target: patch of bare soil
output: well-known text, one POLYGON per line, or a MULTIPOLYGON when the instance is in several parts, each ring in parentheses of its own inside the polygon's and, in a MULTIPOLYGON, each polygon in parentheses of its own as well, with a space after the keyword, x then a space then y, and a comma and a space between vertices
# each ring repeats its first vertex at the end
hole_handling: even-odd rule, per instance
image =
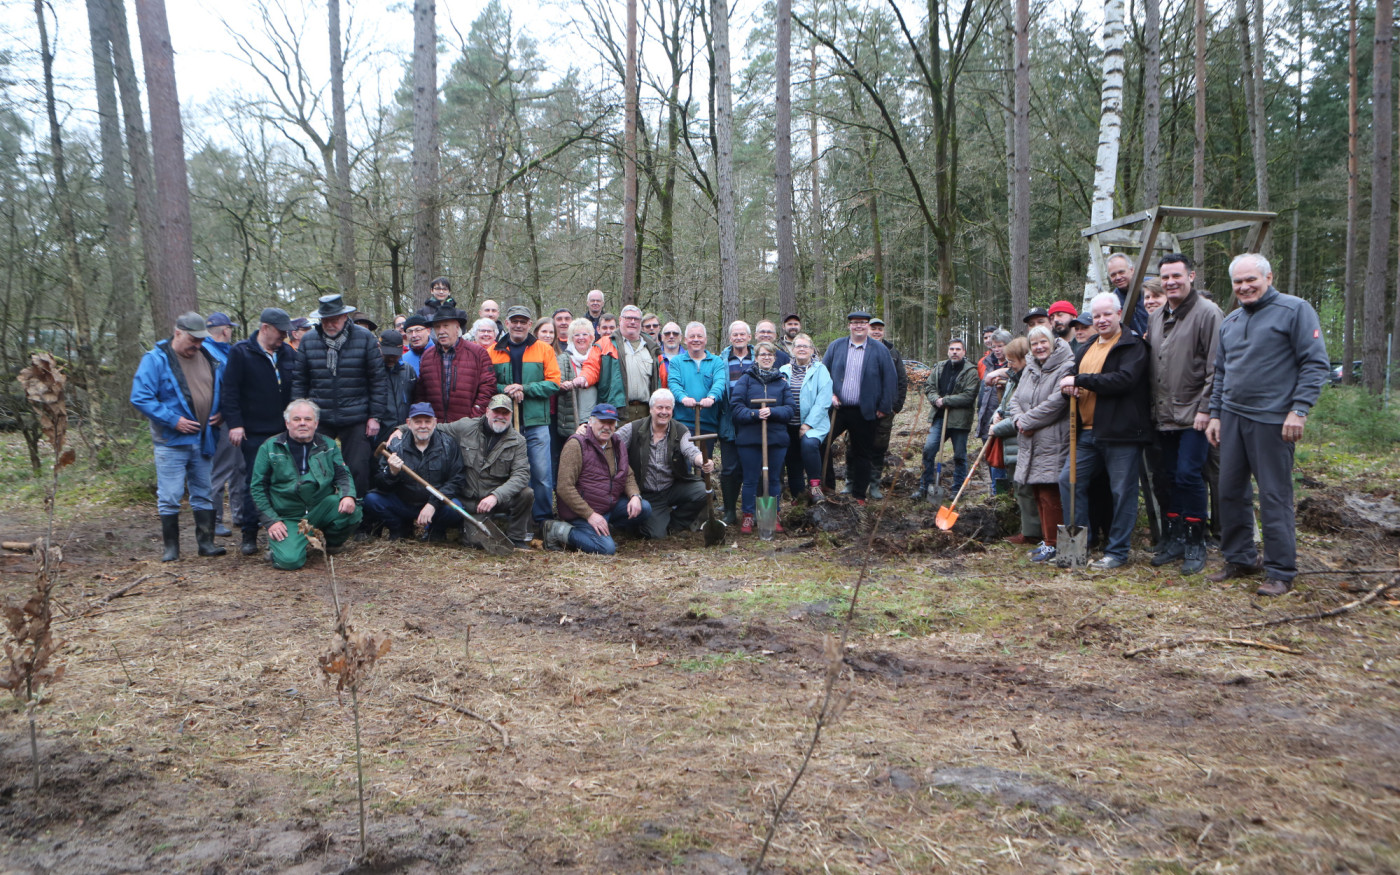
MULTIPOLYGON (((38 712, 44 790, 33 796, 25 712, 8 701, 0 710, 0 870, 26 872, 742 872, 755 857, 774 805, 797 766, 823 676, 822 636, 840 626, 874 510, 832 505, 828 531, 811 508, 787 508, 789 533, 768 544, 736 535, 707 551, 696 534, 655 544, 627 541, 616 558, 527 552, 503 561, 463 548, 403 542, 358 544, 336 559, 336 574, 356 627, 393 636, 361 700, 371 855, 359 859, 350 707, 314 670, 334 631, 327 565, 321 558, 291 575, 238 555, 159 564, 155 515, 139 510, 86 519, 66 534, 59 626, 69 672, 38 712), (416 697, 462 705, 506 730, 416 697), (143 577, 123 598, 101 599, 143 577)), ((1400 624, 1389 600, 1325 621, 1232 633, 1230 626, 1350 601, 1334 580, 1305 580, 1284 600, 1256 601, 1247 585, 1214 586, 1139 562, 1118 575, 1041 569, 982 529, 997 509, 971 501, 951 534, 932 527, 934 509, 896 498, 881 527, 840 683, 855 690, 855 702, 826 733, 785 814, 766 866, 770 872, 1400 871, 1400 734, 1393 705, 1400 693, 1400 624), (1191 645, 1128 661, 1126 648, 1195 635, 1249 635, 1302 650, 1302 656, 1225 646, 1191 645)), ((1303 561, 1337 565, 1360 544, 1304 522, 1303 561)), ((6 514, 0 538, 32 538, 36 518, 6 514)), ((3 567, 7 593, 28 581, 21 558, 3 567)))

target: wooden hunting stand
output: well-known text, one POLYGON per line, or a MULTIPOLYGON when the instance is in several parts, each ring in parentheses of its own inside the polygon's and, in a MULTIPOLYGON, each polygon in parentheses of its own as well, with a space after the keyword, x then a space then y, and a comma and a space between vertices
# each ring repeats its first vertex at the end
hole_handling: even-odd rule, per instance
POLYGON ((1139 298, 1143 282, 1153 270, 1154 255, 1180 251, 1181 243, 1198 238, 1248 229, 1242 252, 1258 252, 1267 241, 1276 213, 1268 212, 1197 208, 1160 205, 1083 229, 1080 236, 1089 239, 1091 254, 1101 284, 1106 283, 1107 273, 1103 248, 1107 247, 1139 251, 1133 279, 1125 295, 1123 318, 1124 324, 1130 324, 1139 298), (1173 234, 1163 229, 1166 219, 1198 219, 1214 223, 1173 234), (1129 230, 1128 226, 1147 222, 1145 230, 1129 230))

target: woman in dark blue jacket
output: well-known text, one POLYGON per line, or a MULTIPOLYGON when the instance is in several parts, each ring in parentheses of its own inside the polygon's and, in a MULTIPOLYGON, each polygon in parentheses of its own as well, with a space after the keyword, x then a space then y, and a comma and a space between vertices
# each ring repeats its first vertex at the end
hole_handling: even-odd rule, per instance
POLYGON ((757 490, 762 474, 763 461, 762 456, 763 430, 767 426, 768 460, 768 494, 776 499, 781 493, 781 473, 789 440, 786 424, 792 420, 795 411, 786 378, 776 367, 776 348, 772 343, 764 342, 756 345, 755 362, 739 379, 731 390, 730 403, 743 475, 741 533, 753 532, 757 490))

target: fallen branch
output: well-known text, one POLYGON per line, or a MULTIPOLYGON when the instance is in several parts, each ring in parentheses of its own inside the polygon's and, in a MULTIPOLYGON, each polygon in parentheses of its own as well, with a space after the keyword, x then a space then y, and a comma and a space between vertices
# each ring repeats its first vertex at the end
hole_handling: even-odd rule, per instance
POLYGON ((415 693, 410 693, 411 697, 420 701, 440 707, 446 708, 484 723, 490 726, 501 734, 504 748, 510 748, 510 741, 508 733, 504 727, 492 720, 465 707, 450 703, 437 700, 415 693))
POLYGON ((1392 580, 1378 585, 1361 598, 1330 610, 1284 617, 1230 627, 1234 629, 1264 628, 1304 620, 1318 620, 1340 615, 1361 607, 1377 599, 1384 591, 1396 587, 1400 582, 1392 580))
POLYGON ((1349 575, 1400 574, 1400 567, 1393 568, 1349 569, 1325 569, 1298 571, 1297 576, 1349 575))
POLYGON ((1281 645, 1252 639, 1202 636, 1175 640, 1133 649, 1124 653, 1124 658, 1131 658, 1139 655, 1172 649, 1193 644, 1215 644, 1251 647, 1294 655, 1303 655, 1303 651, 1281 645))
POLYGON ((100 605, 125 596, 137 587, 151 578, 153 574, 147 574, 140 577, 126 586, 120 588, 98 600, 96 604, 100 605))
POLYGON ((43 542, 36 542, 4 541, 0 543, 0 548, 8 551, 26 553, 34 552, 36 547, 43 542))

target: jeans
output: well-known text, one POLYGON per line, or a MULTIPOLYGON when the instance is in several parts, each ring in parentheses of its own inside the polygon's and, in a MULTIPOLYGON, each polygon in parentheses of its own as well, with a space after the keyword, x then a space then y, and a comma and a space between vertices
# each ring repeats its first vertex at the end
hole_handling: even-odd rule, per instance
MULTIPOLYGON (((1094 431, 1079 432, 1074 525, 1088 526, 1090 517, 1089 496, 1090 479, 1100 472, 1105 474, 1112 497, 1112 509, 1105 555, 1127 561, 1131 535, 1137 519, 1141 446, 1133 443, 1096 443, 1094 431)), ((1069 464, 1067 459, 1060 476, 1061 505, 1067 511, 1070 506, 1069 464)))
POLYGON ((1162 509, 1191 519, 1205 520, 1207 511, 1207 500, 1204 472, 1210 448, 1204 432, 1192 429, 1159 431, 1161 467, 1171 483, 1169 496, 1158 496, 1166 500, 1162 509))
POLYGON ((169 446, 156 443, 153 448, 157 480, 157 497, 158 513, 163 516, 179 514, 182 498, 188 488, 190 506, 194 510, 213 510, 210 481, 211 458, 202 455, 198 445, 169 446))
POLYGON ((621 498, 607 516, 610 535, 606 536, 598 535, 584 518, 571 521, 572 529, 569 535, 569 545, 581 552, 593 554, 612 555, 616 554, 616 542, 612 535, 620 528, 636 528, 645 524, 652 512, 650 502, 641 498, 641 510, 636 518, 629 519, 627 515, 628 498, 621 498))
MULTIPOLYGON (((366 495, 363 506, 365 520, 372 525, 381 524, 387 528, 392 538, 400 538, 412 533, 422 506, 408 504, 396 492, 374 489, 366 495)), ((433 534, 443 534, 450 525, 460 526, 461 517, 454 511, 444 506, 436 511, 428 528, 433 534)))
POLYGON ((531 473, 530 485, 533 492, 533 516, 536 521, 552 518, 554 514, 553 507, 554 478, 551 451, 550 427, 545 425, 522 427, 522 431, 527 443, 527 452, 531 473))
MULTIPOLYGON (((738 451, 743 463, 743 481, 741 507, 743 514, 754 514, 756 507, 756 498, 762 478, 762 446, 739 446, 738 451)), ((776 499, 781 496, 781 474, 787 448, 775 448, 770 445, 768 452, 769 461, 768 480, 768 494, 776 499)))
POLYGON ((256 532, 260 525, 260 514, 252 499, 251 488, 251 479, 254 466, 259 450, 264 443, 276 435, 245 433, 244 439, 238 447, 243 456, 245 485, 243 493, 244 501, 241 526, 245 532, 256 532))
MULTIPOLYGON (((955 492, 960 488, 967 475, 967 445, 970 429, 948 428, 946 432, 946 440, 952 444, 954 476, 952 483, 945 485, 949 492, 955 492)), ((921 485, 926 488, 934 484, 937 474, 935 460, 940 444, 941 423, 936 420, 927 438, 923 451, 923 470, 921 485)))
POLYGON ((1253 528, 1253 492, 1250 475, 1257 485, 1260 523, 1264 548, 1263 564, 1269 579, 1291 581, 1296 575, 1296 528, 1292 474, 1295 445, 1282 440, 1281 424, 1256 422, 1225 410, 1221 415, 1220 448, 1220 490, 1221 552, 1226 560, 1237 565, 1251 566, 1257 559, 1253 528))

